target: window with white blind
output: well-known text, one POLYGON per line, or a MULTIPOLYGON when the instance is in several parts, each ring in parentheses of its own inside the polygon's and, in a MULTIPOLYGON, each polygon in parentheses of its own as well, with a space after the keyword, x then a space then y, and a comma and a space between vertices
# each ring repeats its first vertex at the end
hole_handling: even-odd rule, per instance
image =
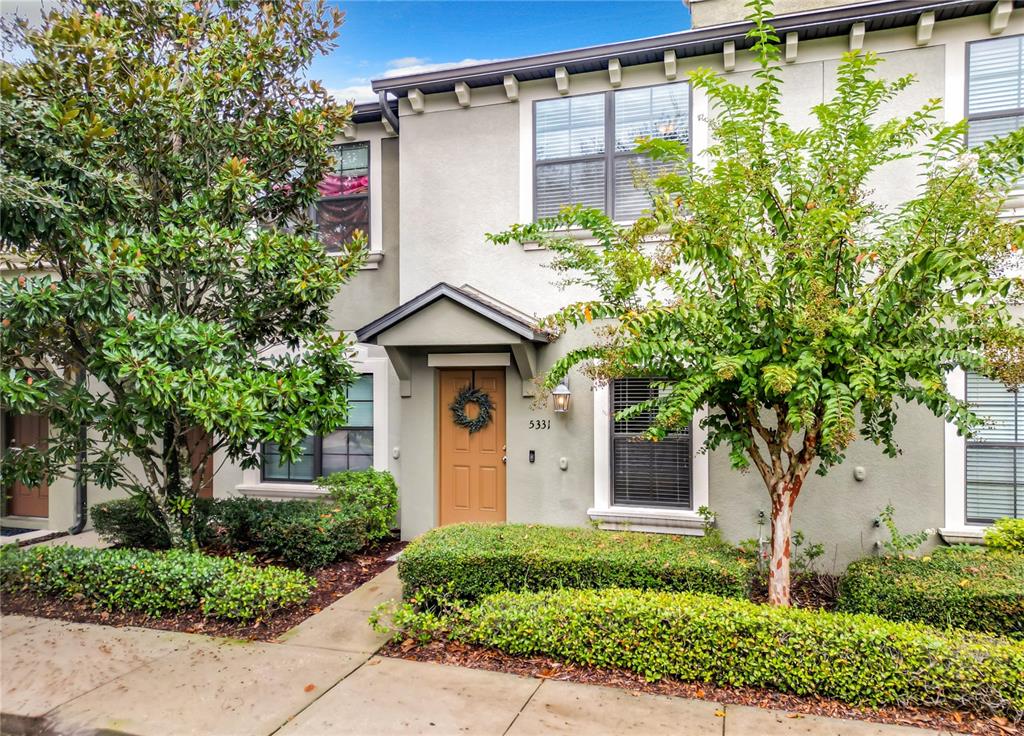
POLYGON ((647 192, 637 187, 634 174, 639 171, 656 174, 655 163, 635 151, 637 137, 652 137, 690 143, 690 87, 686 82, 581 96, 538 101, 535 106, 535 170, 534 209, 536 218, 553 216, 565 205, 580 204, 610 213, 617 220, 634 220, 650 203, 647 192))
POLYGON ((966 443, 966 519, 968 523, 989 523, 996 519, 1004 517, 1024 518, 1024 397, 1004 384, 969 372, 966 378, 966 399, 975 414, 985 422, 966 443))
POLYGON ((1019 35, 969 43, 967 54, 967 114, 968 126, 967 141, 969 146, 977 146, 995 137, 1009 133, 1024 126, 1024 36, 1019 35))
POLYGON ((618 412, 657 396, 658 390, 649 379, 627 378, 611 381, 612 422, 611 441, 611 501, 614 506, 636 506, 650 508, 693 509, 691 448, 692 434, 690 426, 681 432, 672 434, 657 442, 641 439, 641 435, 651 426, 655 412, 643 412, 623 422, 614 418, 618 412))

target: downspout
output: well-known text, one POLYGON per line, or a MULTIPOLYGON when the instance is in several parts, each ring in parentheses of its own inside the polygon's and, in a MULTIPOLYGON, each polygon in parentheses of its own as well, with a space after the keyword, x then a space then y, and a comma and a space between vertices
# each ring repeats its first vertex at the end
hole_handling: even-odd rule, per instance
MULTIPOLYGON (((84 469, 86 461, 87 431, 87 426, 84 422, 79 425, 78 439, 79 447, 76 463, 75 497, 76 501, 76 519, 74 525, 67 532, 72 535, 77 535, 83 531, 87 521, 87 510, 88 504, 87 495, 88 487, 84 469)), ((85 382, 86 371, 82 370, 77 380, 78 385, 82 386, 85 382)))

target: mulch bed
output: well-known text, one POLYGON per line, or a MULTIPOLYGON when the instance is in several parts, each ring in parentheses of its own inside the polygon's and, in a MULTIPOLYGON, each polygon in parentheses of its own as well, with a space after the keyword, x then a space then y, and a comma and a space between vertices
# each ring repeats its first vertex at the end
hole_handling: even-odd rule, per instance
POLYGON ((642 676, 627 670, 601 669, 564 663, 545 657, 515 657, 493 649, 454 642, 432 642, 422 646, 410 639, 403 642, 388 644, 378 652, 382 655, 416 661, 424 661, 510 673, 531 677, 621 688, 646 693, 708 700, 723 704, 742 705, 788 711, 797 719, 802 714, 861 720, 987 736, 1003 736, 1024 734, 1024 730, 1001 718, 979 717, 969 713, 921 708, 860 708, 822 697, 790 695, 768 690, 743 687, 727 687, 685 682, 671 678, 648 683, 642 676))
POLYGON ((406 542, 390 541, 381 544, 349 559, 335 563, 312 573, 318 583, 307 602, 302 605, 278 611, 266 619, 246 624, 205 617, 195 610, 161 617, 152 617, 139 613, 102 611, 95 609, 84 601, 60 600, 23 594, 4 595, 3 614, 17 614, 59 619, 82 623, 95 623, 120 627, 133 626, 181 632, 264 641, 274 639, 355 589, 392 565, 387 559, 402 549, 406 542))

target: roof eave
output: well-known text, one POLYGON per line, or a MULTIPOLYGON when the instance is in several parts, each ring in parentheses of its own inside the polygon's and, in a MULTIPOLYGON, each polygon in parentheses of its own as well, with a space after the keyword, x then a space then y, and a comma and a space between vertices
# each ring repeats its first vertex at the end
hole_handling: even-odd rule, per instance
MULTIPOLYGON (((678 56, 688 56, 687 51, 710 44, 720 47, 727 41, 735 41, 738 49, 746 47, 746 35, 752 26, 748 20, 636 40, 608 44, 408 75, 372 80, 373 91, 389 93, 397 97, 407 95, 409 90, 426 87, 422 92, 433 93, 453 89, 456 82, 482 86, 499 83, 493 78, 497 75, 527 76, 532 75, 553 76, 555 67, 598 63, 640 52, 653 53, 675 50, 678 56)), ((825 26, 847 25, 895 16, 988 5, 977 0, 879 0, 875 2, 806 11, 776 16, 770 21, 779 34, 825 26)), ((652 61, 630 63, 623 59, 623 67, 652 61)), ((1015 0, 1014 7, 1020 7, 1024 2, 1015 0)))

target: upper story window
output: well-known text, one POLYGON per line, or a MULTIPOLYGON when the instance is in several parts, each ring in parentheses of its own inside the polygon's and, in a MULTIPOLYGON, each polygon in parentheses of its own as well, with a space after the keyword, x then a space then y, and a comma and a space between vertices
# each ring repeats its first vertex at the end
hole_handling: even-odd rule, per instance
POLYGON ((576 204, 601 209, 620 222, 635 219, 650 202, 646 192, 635 185, 634 174, 638 169, 655 174, 655 164, 634 151, 638 137, 654 137, 690 143, 690 90, 688 82, 660 86, 622 90, 583 96, 538 101, 535 106, 535 166, 534 211, 537 218, 555 215, 565 205, 576 204))
POLYGON ((358 229, 368 236, 370 221, 369 190, 369 142, 360 142, 331 147, 335 163, 332 173, 328 174, 318 187, 321 197, 316 206, 315 217, 321 240, 328 252, 335 252, 352 239, 354 231, 358 229))
POLYGON ((975 42, 968 45, 967 115, 968 125, 967 143, 972 147, 983 143, 995 137, 1009 133, 1024 126, 1024 35, 975 42))
POLYGON ((612 475, 611 490, 612 504, 616 506, 635 506, 651 508, 693 509, 691 447, 692 440, 690 426, 681 432, 671 434, 660 441, 655 442, 638 438, 653 424, 654 412, 644 412, 625 421, 616 420, 615 415, 626 408, 656 397, 658 390, 648 378, 625 378, 611 381, 612 420, 612 475))
POLYGON ((969 523, 989 523, 1001 517, 1024 518, 1024 397, 1000 382, 969 372, 966 378, 966 398, 974 413, 985 422, 966 443, 966 518, 969 523))
POLYGON ((301 454, 295 462, 282 462, 276 443, 264 443, 262 450, 262 477, 264 481, 309 483, 317 478, 345 470, 360 470, 373 467, 373 374, 362 374, 347 390, 349 409, 348 423, 345 427, 325 436, 309 436, 303 441, 301 454))

